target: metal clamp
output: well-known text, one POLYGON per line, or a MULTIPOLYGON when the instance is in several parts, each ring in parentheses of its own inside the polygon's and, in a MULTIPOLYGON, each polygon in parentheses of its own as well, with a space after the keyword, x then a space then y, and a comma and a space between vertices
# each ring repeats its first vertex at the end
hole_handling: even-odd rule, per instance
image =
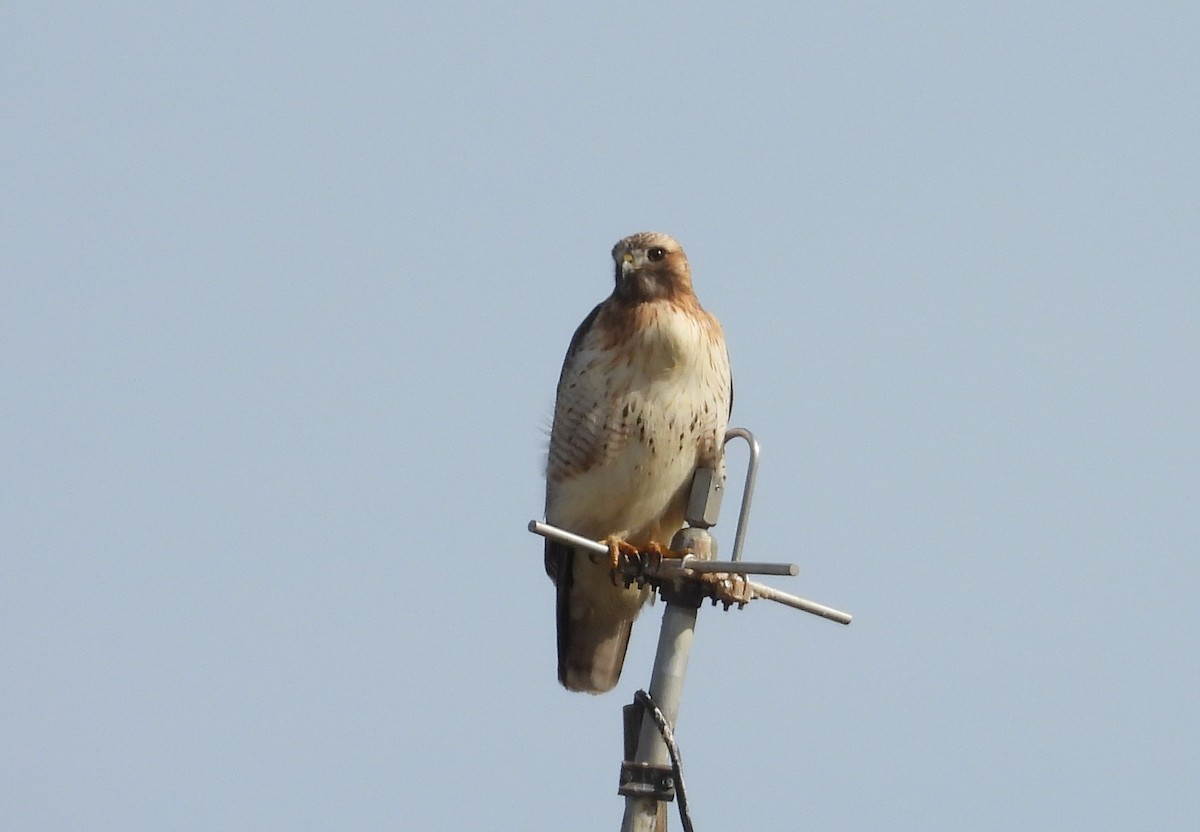
POLYGON ((675 787, 674 772, 670 766, 663 766, 626 760, 622 762, 618 794, 628 797, 646 798, 664 802, 673 801, 675 797, 675 787))

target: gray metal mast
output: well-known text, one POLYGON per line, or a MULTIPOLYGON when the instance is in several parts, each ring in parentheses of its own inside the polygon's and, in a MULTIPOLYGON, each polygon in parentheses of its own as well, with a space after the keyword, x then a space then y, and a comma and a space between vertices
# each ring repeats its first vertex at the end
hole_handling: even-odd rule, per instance
MULTIPOLYGON (((631 749, 627 740, 625 759, 622 765, 619 793, 626 798, 621 832, 663 832, 666 828, 665 806, 674 797, 676 785, 667 747, 656 723, 644 707, 636 702, 625 708, 627 736, 637 729, 636 742, 631 749)), ((650 698, 659 707, 666 722, 672 729, 676 723, 702 594, 690 590, 682 580, 672 587, 660 586, 659 590, 666 602, 649 689, 650 698)), ((705 530, 697 529, 694 545, 711 544, 712 538, 705 530)), ((678 534, 671 547, 681 542, 678 534)))

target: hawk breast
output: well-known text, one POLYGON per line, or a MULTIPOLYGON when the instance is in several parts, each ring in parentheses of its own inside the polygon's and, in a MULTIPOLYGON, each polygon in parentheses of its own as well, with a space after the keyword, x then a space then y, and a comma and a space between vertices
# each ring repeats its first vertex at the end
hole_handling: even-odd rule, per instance
POLYGON ((641 546, 653 539, 665 545, 682 523, 687 490, 698 465, 723 469, 721 449, 728 418, 731 392, 729 363, 718 323, 696 305, 694 310, 671 303, 646 303, 628 312, 627 319, 606 316, 603 305, 565 365, 560 382, 547 471, 547 521, 595 539, 615 534, 641 546))

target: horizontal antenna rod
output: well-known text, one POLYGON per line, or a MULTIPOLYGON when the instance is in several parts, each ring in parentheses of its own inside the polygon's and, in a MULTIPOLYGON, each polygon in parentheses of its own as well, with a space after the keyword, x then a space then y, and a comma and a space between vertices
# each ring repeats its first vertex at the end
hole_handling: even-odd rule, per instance
MULTIPOLYGON (((768 574, 790 576, 798 574, 798 566, 791 564, 756 562, 709 561, 696 559, 693 555, 687 555, 679 566, 670 568, 689 570, 693 572, 740 574, 768 574)), ((851 614, 751 581, 747 581, 754 597, 764 598, 845 625, 851 624, 851 614)), ((601 555, 608 555, 609 548, 604 544, 539 521, 531 520, 528 525, 529 531, 547 538, 601 555)))
POLYGON ((692 555, 685 555, 680 567, 699 573, 761 574, 766 575, 793 576, 799 575, 799 568, 797 564, 780 563, 707 560, 701 560, 692 555))
POLYGON ((575 534, 551 525, 531 519, 527 527, 529 531, 544 537, 584 549, 596 554, 608 554, 609 550, 607 546, 594 540, 575 534))
POLYGON ((849 625, 852 620, 852 615, 842 611, 780 591, 771 587, 755 582, 748 582, 755 596, 774 601, 793 608, 807 612, 844 625, 849 625))
MULTIPOLYGON (((799 574, 799 567, 795 564, 759 562, 707 561, 698 559, 693 555, 686 555, 678 567, 696 572, 742 574, 757 574, 787 576, 795 576, 799 574)), ((536 534, 598 554, 608 555, 610 549, 604 544, 538 521, 529 521, 528 530, 536 534)))

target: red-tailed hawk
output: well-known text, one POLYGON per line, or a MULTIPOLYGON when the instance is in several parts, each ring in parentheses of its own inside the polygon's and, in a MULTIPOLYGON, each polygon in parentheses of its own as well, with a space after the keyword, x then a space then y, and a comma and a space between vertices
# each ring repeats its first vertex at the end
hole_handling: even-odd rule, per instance
MULTIPOLYGON (((546 522, 592 539, 627 543, 641 550, 665 549, 682 524, 691 483, 697 467, 711 467, 724 477, 723 444, 732 401, 731 373, 721 326, 700 304, 692 288, 690 267, 681 246, 668 235, 645 232, 625 238, 614 246, 615 288, 581 323, 571 341, 559 380, 547 465, 546 522)), ((544 564, 557 589, 558 677, 567 689, 600 694, 614 687, 619 679, 633 622, 650 591, 614 583, 611 561, 547 539, 544 564)))

